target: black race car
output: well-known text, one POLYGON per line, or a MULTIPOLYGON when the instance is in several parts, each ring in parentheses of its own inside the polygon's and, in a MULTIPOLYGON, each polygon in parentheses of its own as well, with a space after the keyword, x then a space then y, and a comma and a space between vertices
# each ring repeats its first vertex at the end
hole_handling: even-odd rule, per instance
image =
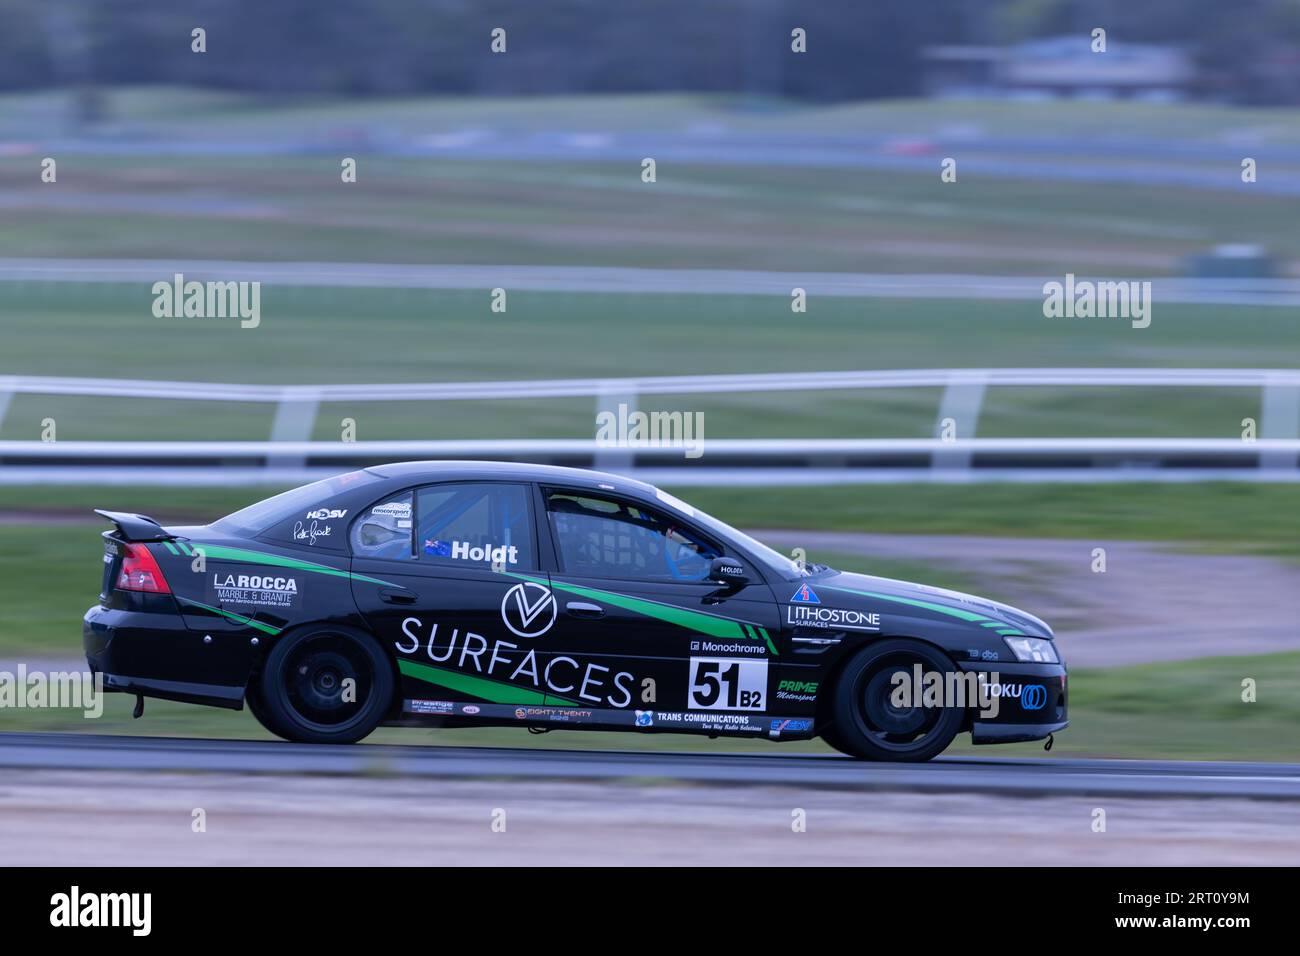
POLYGON ((105 688, 137 695, 137 717, 147 696, 249 710, 272 733, 294 741, 345 743, 358 741, 380 725, 488 725, 690 733, 792 740, 817 736, 861 759, 924 760, 939 754, 963 730, 979 743, 1043 739, 1066 727, 1066 672, 1046 623, 1009 606, 960 593, 794 562, 744 534, 643 482, 585 470, 492 463, 414 462, 367 468, 290 490, 202 527, 164 527, 142 515, 100 511, 116 528, 104 534, 103 593, 84 618, 84 645, 91 670, 104 674, 105 688))

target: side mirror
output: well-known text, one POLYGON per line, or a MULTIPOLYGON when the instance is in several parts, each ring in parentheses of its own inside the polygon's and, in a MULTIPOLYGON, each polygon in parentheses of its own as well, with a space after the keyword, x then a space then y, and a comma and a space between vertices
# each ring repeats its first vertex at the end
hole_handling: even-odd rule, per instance
POLYGON ((734 558, 718 557, 712 560, 708 580, 735 588, 739 588, 749 583, 749 577, 743 563, 734 558))

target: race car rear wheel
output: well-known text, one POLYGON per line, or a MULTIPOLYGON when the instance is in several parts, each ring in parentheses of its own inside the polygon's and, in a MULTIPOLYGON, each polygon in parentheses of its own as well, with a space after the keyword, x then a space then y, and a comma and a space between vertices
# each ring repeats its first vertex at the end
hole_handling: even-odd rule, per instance
POLYGON ((267 657, 260 684, 262 714, 255 707, 254 714, 271 731, 291 741, 319 743, 354 743, 371 733, 388 712, 395 688, 391 665, 378 644, 367 635, 345 628, 324 626, 297 631, 280 639, 267 657))
POLYGON ((960 728, 964 714, 959 707, 922 706, 919 700, 908 701, 908 706, 901 706, 895 694, 896 676, 901 673, 911 682, 919 664, 922 676, 932 673, 945 674, 954 670, 952 662, 936 649, 919 642, 901 639, 889 639, 866 648, 845 666, 834 686, 831 707, 833 721, 821 734, 828 744, 845 753, 863 759, 915 762, 929 760, 947 748, 960 728))

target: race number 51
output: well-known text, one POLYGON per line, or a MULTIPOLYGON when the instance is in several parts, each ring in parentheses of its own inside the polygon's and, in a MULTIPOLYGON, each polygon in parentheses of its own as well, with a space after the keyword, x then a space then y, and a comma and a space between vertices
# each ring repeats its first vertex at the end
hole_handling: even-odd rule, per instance
POLYGON ((763 710, 766 690, 768 661, 764 660, 748 660, 701 658, 692 657, 690 661, 690 682, 688 706, 692 709, 734 710, 763 710))

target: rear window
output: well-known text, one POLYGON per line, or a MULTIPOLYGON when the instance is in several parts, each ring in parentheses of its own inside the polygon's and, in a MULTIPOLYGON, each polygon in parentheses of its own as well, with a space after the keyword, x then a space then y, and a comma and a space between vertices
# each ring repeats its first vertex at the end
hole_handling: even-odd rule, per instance
POLYGON ((255 536, 292 517, 305 518, 309 512, 325 508, 330 500, 339 494, 385 479, 364 470, 358 470, 293 489, 251 505, 213 523, 212 527, 220 532, 244 536, 255 536))

